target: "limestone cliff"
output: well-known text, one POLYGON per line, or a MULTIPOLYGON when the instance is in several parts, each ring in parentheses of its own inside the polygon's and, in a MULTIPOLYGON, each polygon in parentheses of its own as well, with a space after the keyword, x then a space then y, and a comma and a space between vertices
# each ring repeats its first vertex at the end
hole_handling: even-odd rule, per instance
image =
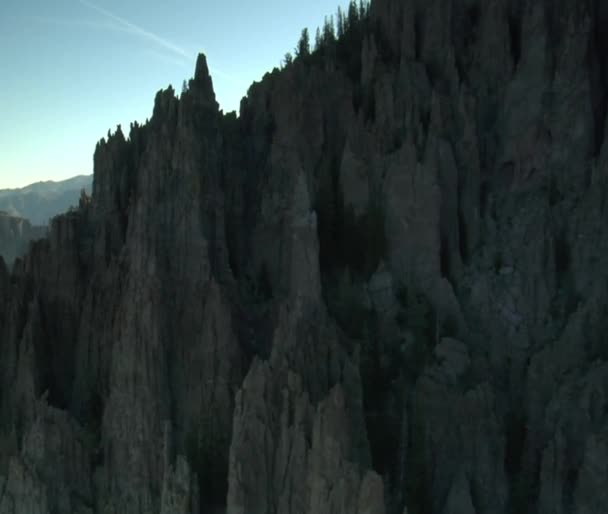
POLYGON ((145 126, 133 125, 127 138, 120 129, 97 145, 92 200, 53 221, 48 239, 35 243, 11 273, 0 263, 0 513, 103 513, 426 514, 603 513, 608 502, 608 348, 606 344, 608 144, 606 140, 608 10, 599 1, 471 0, 378 0, 352 18, 338 40, 328 33, 319 47, 252 85, 237 117, 219 112, 205 58, 199 55, 193 80, 179 99, 171 88, 157 93, 152 119, 145 126))

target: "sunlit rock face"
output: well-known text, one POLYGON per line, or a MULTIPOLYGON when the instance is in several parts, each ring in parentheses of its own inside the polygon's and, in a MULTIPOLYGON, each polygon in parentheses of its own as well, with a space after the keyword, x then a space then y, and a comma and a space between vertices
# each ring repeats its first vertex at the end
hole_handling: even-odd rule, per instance
POLYGON ((378 0, 362 10, 351 8, 337 36, 322 30, 318 47, 253 84, 237 115, 219 112, 205 57, 198 57, 194 76, 179 98, 172 89, 158 92, 150 122, 121 129, 97 144, 92 198, 82 197, 78 208, 53 220, 48 237, 35 243, 12 268, 0 263, 0 514, 56 513, 506 514, 603 513, 607 500, 608 352, 604 339, 608 301, 606 276, 608 147, 606 141, 608 11, 598 2, 378 0))

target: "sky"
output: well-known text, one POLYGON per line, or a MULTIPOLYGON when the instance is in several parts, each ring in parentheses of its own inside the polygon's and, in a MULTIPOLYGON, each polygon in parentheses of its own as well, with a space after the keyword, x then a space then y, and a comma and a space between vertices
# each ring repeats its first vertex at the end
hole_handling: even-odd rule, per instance
POLYGON ((325 18, 349 2, 342 0, 215 0, 0 0, 0 189, 20 187, 41 180, 60 180, 77 175, 92 173, 93 152, 97 141, 120 123, 127 133, 131 121, 143 122, 151 116, 155 93, 171 84, 179 93, 183 80, 193 76, 197 53, 206 53, 218 102, 225 113, 237 109, 249 85, 280 64, 285 53, 294 49, 303 27, 309 27, 312 34, 325 18))

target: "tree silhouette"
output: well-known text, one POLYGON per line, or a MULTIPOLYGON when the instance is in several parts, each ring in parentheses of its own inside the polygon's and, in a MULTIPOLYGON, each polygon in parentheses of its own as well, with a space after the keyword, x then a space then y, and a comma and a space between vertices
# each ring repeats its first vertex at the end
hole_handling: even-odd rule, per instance
POLYGON ((309 33, 307 28, 303 28, 298 44, 295 50, 296 54, 296 57, 305 57, 310 55, 310 48, 309 33))
POLYGON ((319 27, 317 27, 315 37, 315 51, 320 49, 322 45, 322 39, 321 32, 319 27))
POLYGON ((344 35, 345 29, 345 24, 344 15, 342 10, 340 6, 338 6, 337 15, 337 37, 340 38, 344 35))
POLYGON ((355 0, 351 0, 349 4, 347 18, 347 23, 346 30, 355 28, 359 20, 359 11, 356 4, 355 0))
POLYGON ((363 0, 359 0, 359 20, 363 20, 367 17, 369 8, 369 3, 363 0))
POLYGON ((336 36, 335 37, 334 20, 333 15, 329 17, 325 17, 323 29, 323 35, 322 39, 324 44, 329 44, 335 42, 336 36))

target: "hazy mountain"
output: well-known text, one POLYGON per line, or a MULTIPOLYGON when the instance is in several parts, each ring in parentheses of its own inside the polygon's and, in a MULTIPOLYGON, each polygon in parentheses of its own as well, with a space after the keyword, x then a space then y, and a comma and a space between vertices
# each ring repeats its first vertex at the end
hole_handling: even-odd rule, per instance
POLYGON ((0 190, 0 211, 4 211, 13 216, 28 219, 32 225, 46 225, 51 217, 66 211, 69 207, 78 205, 78 200, 80 196, 80 192, 83 188, 89 193, 91 192, 93 175, 80 175, 75 177, 61 181, 47 181, 34 183, 25 187, 16 189, 6 189, 0 190))
POLYGON ((304 33, 296 57, 251 86, 237 116, 220 113, 204 55, 198 57, 194 77, 179 97, 172 88, 158 92, 150 121, 101 139, 94 151, 95 191, 71 211, 54 219, 48 238, 38 241, 11 273, 0 265, 0 513, 113 514, 606 514, 608 503, 608 42, 608 9, 599 1, 374 0, 369 11, 355 5, 320 32, 313 52, 304 33))
POLYGON ((21 218, 12 216, 5 212, 0 211, 0 255, 4 260, 8 267, 12 266, 13 262, 17 257, 21 257, 27 250, 30 242, 45 236, 48 230, 46 226, 32 226, 28 220, 21 218))

